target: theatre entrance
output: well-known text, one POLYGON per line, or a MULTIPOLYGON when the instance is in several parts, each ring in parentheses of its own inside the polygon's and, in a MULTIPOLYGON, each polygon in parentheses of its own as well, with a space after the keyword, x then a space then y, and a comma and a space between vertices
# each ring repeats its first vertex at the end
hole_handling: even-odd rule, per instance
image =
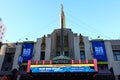
POLYGON ((31 74, 34 78, 36 80, 95 80, 95 76, 93 75, 97 74, 95 72, 91 73, 74 73, 67 72, 63 73, 37 73, 31 74))
POLYGON ((97 60, 95 59, 91 60, 83 60, 85 61, 79 60, 72 60, 68 62, 70 63, 62 63, 64 62, 60 63, 59 61, 59 64, 54 62, 54 61, 51 60, 47 61, 44 60, 40 61, 37 60, 35 61, 28 60, 27 69, 27 73, 32 76, 35 80, 95 80, 95 75, 98 71, 97 66, 97 60))

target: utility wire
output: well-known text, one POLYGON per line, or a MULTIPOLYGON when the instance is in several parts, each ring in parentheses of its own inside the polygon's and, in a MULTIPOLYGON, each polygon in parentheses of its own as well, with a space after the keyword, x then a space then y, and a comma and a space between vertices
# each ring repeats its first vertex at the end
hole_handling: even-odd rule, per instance
POLYGON ((108 39, 112 39, 111 38, 104 34, 99 30, 99 31, 93 27, 89 25, 81 20, 67 13, 67 14, 71 19, 72 17, 72 21, 73 19, 76 20, 75 24, 79 26, 80 26, 83 28, 85 28, 89 31, 91 31, 93 34, 93 32, 100 35, 107 37, 108 39), (85 27, 83 27, 81 25, 76 22, 79 21, 80 21, 80 23, 86 26, 89 26, 87 28, 85 27))
MULTIPOLYGON (((112 39, 106 35, 104 34, 100 30, 99 31, 96 29, 88 24, 82 21, 83 21, 75 17, 70 14, 69 14, 70 12, 68 13, 66 12, 65 14, 67 14, 67 15, 69 19, 68 20, 69 20, 77 26, 80 26, 80 27, 76 27, 81 29, 85 29, 85 31, 90 31, 91 33, 93 33, 93 34, 99 34, 100 36, 102 35, 103 36, 107 37, 108 39, 112 39), (79 24, 79 22, 82 24, 89 27, 84 27, 83 26, 79 24), (81 26, 82 28, 80 28, 81 26), (72 21, 75 20, 75 21, 72 21), (78 22, 78 21, 80 21, 78 22), (100 34, 102 34, 100 35, 100 34), (78 22, 78 23, 77 23, 78 22)), ((57 16, 54 20, 52 20, 51 22, 37 30, 43 30, 43 29, 48 29, 52 27, 49 27, 50 25, 53 25, 53 22, 55 24, 59 20, 57 16)), ((34 30, 32 31, 32 33, 30 32, 20 38, 16 41, 17 42, 21 41, 23 38, 25 39, 27 35, 27 36, 29 35, 32 36, 32 34, 35 34, 36 33, 36 34, 39 33, 39 31, 36 31, 34 30)))
POLYGON ((40 29, 42 32, 44 28, 45 29, 48 29, 52 27, 48 27, 54 23, 58 22, 57 21, 56 19, 58 18, 56 16, 55 19, 51 21, 51 22, 44 26, 37 30, 39 30, 39 31, 33 30, 32 33, 30 32, 23 36, 19 38, 16 42, 22 41, 21 40, 26 38, 26 36, 30 35, 31 36, 36 33, 36 34, 39 33, 40 29))

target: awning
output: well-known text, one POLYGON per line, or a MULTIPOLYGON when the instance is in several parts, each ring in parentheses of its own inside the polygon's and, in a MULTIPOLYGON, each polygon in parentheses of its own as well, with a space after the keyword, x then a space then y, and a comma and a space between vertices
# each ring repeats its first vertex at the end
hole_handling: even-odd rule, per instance
POLYGON ((70 60, 72 59, 68 57, 63 55, 62 55, 55 57, 51 60, 64 60, 62 59, 66 60, 70 60))

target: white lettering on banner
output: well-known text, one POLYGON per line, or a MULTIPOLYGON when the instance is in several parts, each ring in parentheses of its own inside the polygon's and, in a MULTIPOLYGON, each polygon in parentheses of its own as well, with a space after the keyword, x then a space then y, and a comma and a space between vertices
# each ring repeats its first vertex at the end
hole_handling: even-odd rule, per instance
POLYGON ((23 55, 25 56, 29 56, 31 51, 31 49, 29 48, 25 49, 23 49, 23 55))
POLYGON ((95 47, 96 56, 97 55, 104 55, 103 47, 95 47))
POLYGON ((48 67, 40 67, 39 70, 41 72, 51 72, 49 71, 57 72, 61 72, 63 70, 61 68, 57 67, 54 68, 50 67, 46 68, 48 67))

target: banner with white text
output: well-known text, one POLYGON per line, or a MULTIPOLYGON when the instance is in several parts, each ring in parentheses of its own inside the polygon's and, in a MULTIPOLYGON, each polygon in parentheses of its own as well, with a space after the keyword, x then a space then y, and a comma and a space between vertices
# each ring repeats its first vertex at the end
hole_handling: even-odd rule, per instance
POLYGON ((30 60, 32 58, 33 48, 33 44, 31 43, 25 43, 24 42, 23 46, 22 50, 23 48, 22 52, 23 62, 30 60))
POLYGON ((105 46, 103 41, 92 41, 92 44, 94 57, 95 58, 99 61, 107 61, 106 50, 105 51, 105 46))

